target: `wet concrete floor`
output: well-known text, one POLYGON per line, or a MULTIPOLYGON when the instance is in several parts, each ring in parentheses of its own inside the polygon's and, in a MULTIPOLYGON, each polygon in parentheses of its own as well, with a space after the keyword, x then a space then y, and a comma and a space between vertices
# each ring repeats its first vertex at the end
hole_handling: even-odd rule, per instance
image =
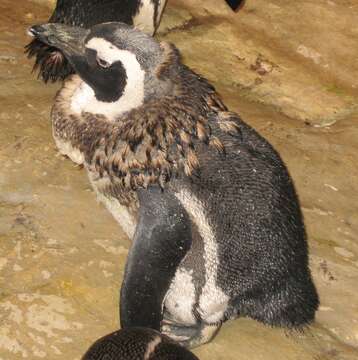
MULTIPOLYGON (((297 187, 308 231, 311 269, 321 298, 321 306, 315 323, 303 333, 289 333, 280 329, 271 329, 249 319, 239 319, 225 324, 213 343, 194 350, 201 360, 222 359, 349 360, 358 358, 358 162, 357 62, 357 1, 327 1, 315 0, 299 2, 248 0, 239 13, 233 14, 216 1, 170 0, 158 36, 174 43, 183 51, 185 61, 215 84, 227 104, 274 145, 285 160, 297 187)), ((130 243, 123 232, 102 205, 98 204, 83 170, 74 166, 71 161, 59 156, 52 140, 49 113, 58 85, 43 85, 31 72, 32 63, 23 56, 23 47, 28 41, 25 31, 30 24, 46 21, 51 10, 39 1, 0 1, 0 360, 35 359, 79 359, 87 347, 97 338, 117 328, 118 320, 118 292, 130 243)))

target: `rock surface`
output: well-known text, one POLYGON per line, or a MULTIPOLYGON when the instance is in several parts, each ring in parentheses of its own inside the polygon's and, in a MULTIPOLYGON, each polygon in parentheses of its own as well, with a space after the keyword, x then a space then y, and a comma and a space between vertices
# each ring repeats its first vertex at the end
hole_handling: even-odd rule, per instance
MULTIPOLYGON (((182 51, 186 63, 211 80, 222 94, 226 103, 271 142, 283 156, 295 181, 304 213, 309 237, 311 267, 321 298, 321 305, 315 324, 302 334, 288 333, 279 329, 270 329, 247 318, 226 323, 214 342, 194 350, 201 360, 222 359, 349 360, 358 359, 358 119, 357 103, 358 79, 357 46, 358 28, 357 24, 358 4, 353 0, 310 0, 297 2, 281 0, 247 0, 245 6, 235 15, 221 1, 170 0, 158 36, 164 40, 174 42, 182 51)), ((30 73, 32 64, 23 56, 23 47, 28 40, 25 31, 30 24, 46 21, 51 10, 43 5, 46 1, 19 1, 1 0, 0 5, 0 189, 0 360, 35 359, 79 359, 89 345, 97 338, 116 329, 118 322, 118 292, 130 243, 108 212, 97 202, 84 172, 57 154, 51 135, 49 112, 58 85, 45 86, 30 73)))

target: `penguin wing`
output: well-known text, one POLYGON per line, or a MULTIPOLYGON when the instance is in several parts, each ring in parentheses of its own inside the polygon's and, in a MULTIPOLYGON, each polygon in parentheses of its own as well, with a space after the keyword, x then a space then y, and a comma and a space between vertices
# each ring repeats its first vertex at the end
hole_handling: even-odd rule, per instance
POLYGON ((191 235, 190 222, 187 214, 175 196, 168 191, 162 191, 159 186, 152 186, 145 190, 138 190, 138 195, 140 206, 138 223, 131 248, 127 259, 126 268, 120 296, 120 316, 122 328, 135 327, 149 327, 159 331, 162 318, 162 304, 179 264, 191 246, 191 235))

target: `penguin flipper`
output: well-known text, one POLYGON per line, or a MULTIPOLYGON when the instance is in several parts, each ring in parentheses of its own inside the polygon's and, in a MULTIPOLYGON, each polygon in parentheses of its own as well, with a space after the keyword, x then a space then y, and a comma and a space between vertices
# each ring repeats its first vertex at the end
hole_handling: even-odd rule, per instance
POLYGON ((175 196, 168 191, 162 191, 159 186, 154 186, 145 190, 139 190, 138 195, 140 206, 138 222, 133 241, 127 260, 125 273, 120 296, 120 316, 122 328, 135 327, 148 327, 159 331, 163 314, 162 303, 181 261, 191 246, 191 231, 189 217, 175 196))

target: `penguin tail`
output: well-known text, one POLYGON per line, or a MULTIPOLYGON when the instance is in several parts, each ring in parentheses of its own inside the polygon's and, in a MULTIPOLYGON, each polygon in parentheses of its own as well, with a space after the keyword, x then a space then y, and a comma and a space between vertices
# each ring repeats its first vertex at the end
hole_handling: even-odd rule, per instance
POLYGON ((54 82, 65 79, 66 77, 74 72, 71 66, 61 52, 55 48, 54 48, 43 43, 37 39, 33 39, 30 43, 25 46, 25 53, 29 59, 35 57, 35 63, 33 67, 33 72, 38 71, 38 77, 42 79, 46 83, 50 81, 54 82))

